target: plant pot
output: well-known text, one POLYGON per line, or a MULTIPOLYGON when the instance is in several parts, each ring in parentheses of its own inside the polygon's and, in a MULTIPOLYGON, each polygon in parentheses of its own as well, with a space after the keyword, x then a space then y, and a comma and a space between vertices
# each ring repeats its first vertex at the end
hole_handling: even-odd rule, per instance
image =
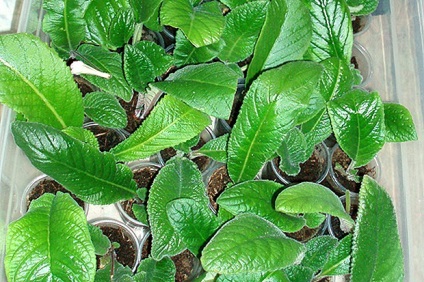
POLYGON ((45 174, 43 174, 34 179, 25 189, 23 195, 21 199, 20 208, 20 212, 23 216, 27 211, 29 207, 31 201, 37 199, 45 193, 50 193, 55 194, 60 191, 61 192, 70 194, 73 199, 77 202, 80 207, 84 209, 84 210, 87 215, 89 205, 64 188, 64 187, 45 174))
POLYGON ((323 143, 315 145, 315 149, 311 157, 304 163, 300 164, 301 171, 295 176, 290 176, 283 172, 279 167, 279 158, 274 159, 267 164, 268 168, 267 168, 265 173, 265 178, 273 180, 281 183, 287 185, 298 183, 306 181, 310 182, 321 183, 326 177, 328 173, 329 167, 328 160, 329 156, 329 152, 327 146, 323 143))
POLYGON ((363 87, 363 86, 367 85, 371 77, 373 71, 372 66, 372 62, 371 57, 367 50, 362 45, 357 42, 353 43, 351 63, 355 66, 355 67, 358 71, 359 70, 362 76, 362 81, 359 85, 359 87, 363 87))
POLYGON ((206 192, 209 198, 210 203, 210 207, 215 213, 219 210, 216 201, 219 196, 225 189, 228 183, 233 182, 229 176, 226 165, 220 162, 218 165, 210 170, 204 179, 206 187, 206 192))
MULTIPOLYGON (((129 166, 132 171, 134 175, 134 178, 137 184, 138 188, 146 187, 145 188, 149 189, 155 177, 163 165, 159 162, 140 161, 129 164, 129 166)), ((134 227, 145 226, 147 227, 147 225, 137 220, 132 210, 132 206, 138 200, 134 199, 130 199, 132 200, 121 201, 115 204, 116 207, 123 221, 127 224, 134 227)), ((138 204, 144 204, 144 201, 142 201, 138 204)))
MULTIPOLYGON (((359 193, 360 184, 349 180, 338 171, 335 168, 336 163, 341 164, 346 171, 351 161, 351 159, 340 149, 339 145, 335 145, 332 149, 330 155, 330 159, 329 172, 326 178, 327 183, 329 184, 329 188, 333 190, 336 194, 340 195, 344 195, 347 189, 348 190, 354 193, 359 193)), ((365 174, 373 178, 378 182, 380 178, 380 166, 377 156, 371 162, 364 166, 358 169, 358 176, 362 178, 365 174)))
POLYGON ((352 19, 353 32, 354 36, 358 36, 364 33, 369 29, 372 19, 372 15, 368 14, 369 15, 353 16, 352 19))
POLYGON ((134 273, 136 272, 138 265, 140 261, 141 257, 140 247, 138 242, 137 237, 133 231, 129 227, 122 223, 113 219, 103 218, 88 222, 102 229, 104 235, 105 235, 113 242, 118 242, 121 246, 115 250, 116 254, 116 259, 122 264, 131 268, 134 273))
MULTIPOLYGON (((327 218, 328 232, 330 235, 336 238, 341 239, 348 235, 348 233, 344 232, 340 227, 340 221, 337 217, 329 216, 327 218)), ((359 205, 359 195, 357 194, 352 193, 351 195, 350 193, 350 201, 351 201, 349 214, 355 222, 356 221, 359 205)), ((340 199, 344 206, 346 205, 346 196, 341 196, 340 199)))
POLYGON ((88 122, 84 124, 84 128, 90 130, 95 136, 99 142, 99 145, 100 151, 108 151, 115 146, 126 139, 127 135, 127 134, 124 130, 116 129, 112 129, 103 127, 93 122, 88 122))

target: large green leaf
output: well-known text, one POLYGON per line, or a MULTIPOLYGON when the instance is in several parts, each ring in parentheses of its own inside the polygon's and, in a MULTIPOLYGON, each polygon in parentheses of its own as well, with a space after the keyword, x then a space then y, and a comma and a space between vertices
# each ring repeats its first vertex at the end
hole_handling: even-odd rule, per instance
POLYGON ((84 7, 85 0, 68 0, 62 1, 52 0, 48 0, 43 2, 43 7, 46 12, 43 22, 43 28, 44 32, 48 33, 53 45, 60 55, 65 59, 70 58, 70 52, 76 50, 79 45, 85 39, 86 23, 83 17, 85 12, 84 7))
POLYGON ((237 82, 241 74, 225 64, 219 63, 211 63, 184 67, 171 75, 166 81, 153 83, 152 85, 181 100, 191 106, 212 116, 219 118, 228 119, 230 115, 235 93, 237 89, 237 82))
POLYGON ((111 78, 108 79, 91 75, 83 75, 84 78, 105 92, 120 97, 126 101, 130 101, 132 97, 132 90, 125 79, 122 64, 122 57, 117 53, 108 51, 100 47, 87 44, 82 44, 79 48, 76 54, 76 58, 82 61, 88 65, 100 71, 110 74, 111 78))
POLYGON ((276 194, 282 187, 281 185, 275 182, 262 180, 263 181, 248 181, 238 184, 227 189, 221 194, 217 200, 219 207, 231 212, 234 216, 243 213, 252 213, 270 221, 283 231, 288 232, 295 232, 300 230, 305 225, 305 221, 303 218, 280 213, 275 210, 273 202, 276 194))
POLYGON ((151 258, 147 258, 142 260, 137 270, 137 274, 133 277, 135 282, 175 282, 175 274, 176 270, 173 261, 168 257, 166 257, 161 260, 157 261, 151 258))
POLYGON ((109 250, 111 247, 111 243, 108 237, 103 234, 101 229, 97 226, 90 224, 88 224, 88 228, 90 235, 91 240, 93 244, 95 250, 95 254, 98 255, 102 256, 106 255, 109 250))
POLYGON ((217 277, 216 282, 289 282, 285 276, 285 274, 280 270, 275 271, 262 273, 246 273, 238 274, 220 275, 217 277))
POLYGON ((342 275, 349 274, 350 268, 350 263, 352 248, 352 236, 353 235, 349 234, 341 240, 337 246, 329 253, 328 258, 321 271, 319 276, 334 275, 342 275))
POLYGON ((147 206, 148 215, 149 219, 152 236, 152 247, 151 254, 152 258, 159 260, 166 256, 170 256, 178 254, 186 248, 180 233, 176 231, 168 217, 167 210, 167 206, 171 201, 182 198, 187 198, 196 200, 202 206, 208 207, 209 201, 205 193, 205 190, 201 174, 196 165, 191 161, 185 158, 177 157, 168 161, 166 165, 160 171, 156 177, 154 182, 149 192, 149 200, 147 206))
POLYGON ((210 61, 218 55, 220 47, 219 42, 197 48, 190 42, 179 29, 176 34, 176 39, 175 48, 173 54, 175 62, 175 65, 179 67, 191 64, 205 63, 210 61))
POLYGON ((352 254, 352 274, 351 278, 353 282, 360 281, 403 281, 404 273, 404 267, 402 250, 396 220, 395 211, 390 197, 385 190, 376 183, 372 178, 365 176, 362 183, 359 195, 360 202, 356 226, 354 232, 352 254))
POLYGON ((302 265, 294 265, 288 267, 284 269, 284 273, 288 276, 288 281, 293 282, 299 282, 312 281, 314 274, 312 269, 305 267, 302 265))
POLYGON ((326 109, 324 109, 311 119, 301 125, 301 130, 304 135, 309 146, 313 146, 324 141, 331 135, 332 131, 331 123, 330 118, 326 109))
POLYGON ((87 116, 91 118, 93 121, 102 126, 110 128, 124 128, 127 124, 127 116, 125 110, 121 106, 116 98, 112 95, 107 93, 101 92, 93 92, 87 94, 84 98, 84 110, 87 116))
POLYGON ((207 203, 204 202, 200 203, 193 199, 185 198, 179 198, 181 199, 174 200, 168 203, 166 209, 169 220, 177 233, 179 233, 181 239, 187 248, 196 256, 200 254, 200 249, 205 245, 208 240, 218 228, 221 223, 212 211, 207 203))
POLYGON ((320 62, 329 58, 334 57, 341 59, 347 63, 350 62, 352 52, 353 38, 353 31, 351 21, 349 8, 344 0, 326 1, 328 0, 313 0, 308 4, 310 7, 310 13, 312 20, 313 31, 311 45, 309 49, 308 55, 312 60, 320 62))
POLYGON ((253 82, 245 98, 236 122, 232 130, 228 145, 228 170, 231 178, 235 183, 253 179, 265 162, 271 158, 281 143, 282 138, 291 128, 298 113, 308 105, 310 96, 318 82, 321 74, 321 67, 314 62, 300 62, 289 63, 277 68, 265 72, 253 82))
POLYGON ((130 2, 136 15, 136 18, 141 22, 148 28, 152 30, 158 31, 161 29, 161 25, 159 23, 159 13, 160 7, 163 1, 164 0, 130 0, 130 2))
POLYGON ((385 128, 385 138, 386 142, 403 142, 408 141, 417 140, 417 135, 412 117, 408 109, 403 106, 399 104, 385 103, 384 106, 385 128))
POLYGON ((104 267, 98 270, 97 270, 94 282, 134 282, 132 271, 128 266, 124 266, 115 259, 112 267, 112 262, 107 263, 104 267))
POLYGON ((118 160, 125 161, 129 161, 146 158, 164 149, 175 146, 192 138, 200 133, 211 121, 208 116, 188 106, 184 103, 168 95, 158 103, 140 127, 128 138, 116 146, 111 151, 118 160))
POLYGON ((200 154, 205 155, 217 161, 222 163, 226 163, 227 161, 227 146, 229 135, 230 134, 225 134, 221 136, 216 138, 209 141, 203 146, 198 150, 197 150, 193 153, 198 154, 200 154))
POLYGON ((313 238, 306 243, 307 250, 303 259, 301 263, 302 266, 312 269, 315 274, 318 271, 323 267, 327 260, 329 254, 337 244, 338 242, 336 238, 329 236, 319 236, 314 238, 313 238))
POLYGON ((365 165, 373 159, 377 153, 383 146, 385 142, 385 135, 384 112, 383 104, 378 93, 369 93, 363 90, 355 89, 339 98, 333 100, 328 103, 328 109, 334 133, 340 146, 355 162, 355 167, 359 167, 365 165))
POLYGON ((302 244, 285 236, 283 232, 276 226, 264 219, 252 214, 241 214, 232 220, 226 223, 215 235, 203 249, 201 260, 203 268, 207 271, 223 274, 230 274, 260 272, 274 271, 282 268, 294 263, 303 255, 304 249, 302 244))
POLYGON ((94 281, 96 265, 94 248, 90 236, 84 212, 68 194, 59 192, 56 196, 47 193, 37 200, 44 203, 35 207, 31 206, 29 210, 23 217, 9 225, 7 234, 5 264, 6 275, 9 281, 64 281, 72 277, 72 281, 94 281))
POLYGON ((274 0, 268 6, 268 10, 265 22, 261 32, 257 43, 255 47, 254 56, 248 70, 247 79, 248 82, 252 81, 261 71, 266 70, 281 65, 286 62, 291 61, 298 60, 302 58, 310 43, 312 34, 312 28, 311 21, 308 10, 305 6, 302 1, 294 0, 274 0))
POLYGON ((84 15, 84 18, 87 24, 86 38, 88 42, 95 43, 108 49, 115 50, 127 43, 130 38, 133 34, 135 25, 134 16, 130 10, 129 4, 127 0, 116 0, 112 1, 92 0, 88 5, 84 15))
POLYGON ((147 84, 155 80, 156 77, 160 76, 170 68, 172 64, 172 57, 164 52, 166 51, 161 46, 149 41, 142 41, 134 45, 125 45, 124 62, 124 68, 125 76, 131 86, 136 90, 143 93, 147 85, 147 84))
POLYGON ((377 8, 380 1, 378 0, 346 0, 347 5, 348 4, 350 12, 355 15, 368 15, 374 12, 377 8))
POLYGON ((220 42, 223 46, 219 55, 219 57, 222 61, 233 62, 238 62, 243 60, 252 54, 255 44, 265 20, 267 1, 253 1, 255 2, 250 2, 236 8, 229 13, 226 17, 226 23, 220 42))
POLYGON ((319 184, 307 182, 304 182, 290 187, 282 191, 276 198, 275 207, 277 211, 290 214, 309 213, 324 213, 339 217, 339 218, 343 219, 352 224, 354 224, 354 222, 350 216, 346 212, 340 200, 335 193, 328 188, 319 184))
POLYGON ((53 126, 57 128, 65 128, 69 126, 74 126, 81 127, 84 119, 82 100, 81 94, 73 80, 70 70, 54 51, 36 37, 28 34, 16 34, 12 35, 4 35, 0 37, 0 102, 6 105, 22 115, 30 121, 39 122, 53 126))
POLYGON ((233 9, 246 3, 254 1, 258 1, 256 0, 223 0, 219 1, 221 2, 230 8, 233 9))
POLYGON ((70 137, 58 130, 41 124, 22 122, 14 122, 12 126, 12 130, 16 143, 25 153, 36 168, 53 178, 84 201, 94 204, 110 204, 123 199, 129 199, 135 195, 136 188, 136 184, 132 177, 131 171, 127 166, 120 164, 116 164, 113 156, 109 153, 102 153, 90 145, 70 137))
POLYGON ((199 47, 211 44, 219 41, 221 35, 224 27, 225 21, 220 9, 218 1, 207 2, 203 4, 193 7, 190 0, 164 0, 162 6, 160 14, 161 22, 164 25, 169 25, 180 29, 195 47, 199 47))

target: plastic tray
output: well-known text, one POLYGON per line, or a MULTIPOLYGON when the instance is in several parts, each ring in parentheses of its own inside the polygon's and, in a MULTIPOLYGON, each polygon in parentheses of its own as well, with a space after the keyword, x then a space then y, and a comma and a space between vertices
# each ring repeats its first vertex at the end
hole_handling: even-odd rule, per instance
MULTIPOLYGON (((379 156, 381 167, 380 183, 385 187, 392 197, 396 210, 404 253, 406 276, 405 281, 424 281, 424 256, 422 252, 424 245, 424 111, 424 0, 381 0, 380 6, 374 15, 367 30, 355 37, 355 41, 366 50, 370 58, 371 73, 364 88, 379 91, 384 101, 398 102, 406 106, 412 113, 420 140, 403 144, 386 144, 379 156)), ((10 131, 10 124, 13 120, 14 114, 7 108, 1 110, 0 130, 0 281, 5 281, 4 268, 5 235, 8 223, 20 217, 20 200, 25 188, 40 172, 33 168, 21 151, 15 146, 10 131)), ((43 37, 40 32, 41 18, 40 0, 30 0, 21 2, 16 0, 22 4, 16 6, 19 10, 18 31, 28 31, 43 37)), ((116 212, 110 207, 103 207, 102 213, 111 213, 116 212)))

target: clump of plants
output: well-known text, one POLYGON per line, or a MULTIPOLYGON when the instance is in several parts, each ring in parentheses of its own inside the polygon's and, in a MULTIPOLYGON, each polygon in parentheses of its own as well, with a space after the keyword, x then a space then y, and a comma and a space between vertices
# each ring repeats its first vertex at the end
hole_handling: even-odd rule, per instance
POLYGON ((79 198, 90 204, 104 205, 139 197, 147 203, 142 215, 152 234, 151 256, 142 260, 135 273, 114 260, 113 251, 118 245, 106 241, 88 225, 83 210, 66 194, 46 195, 32 203, 27 213, 8 227, 5 266, 9 281, 72 279, 76 281, 136 281, 174 281, 176 269, 171 257, 188 250, 200 260, 203 271, 197 279, 201 281, 310 281, 336 275, 351 275, 352 281, 388 280, 401 282, 403 275, 403 260, 393 205, 386 191, 369 177, 364 176, 359 194, 359 210, 356 222, 351 218, 335 194, 320 184, 305 182, 289 187, 256 177, 266 163, 279 155, 282 170, 291 176, 299 173, 299 165, 311 156, 313 148, 333 134, 342 150, 353 160, 352 169, 365 165, 377 154, 386 142, 403 142, 417 139, 410 112, 401 105, 383 102, 378 93, 357 88, 361 81, 360 73, 350 65, 353 41, 351 15, 369 14, 376 8, 378 0, 303 1, 299 0, 244 1, 154 0, 69 0, 45 0, 43 29, 50 35, 50 46, 29 34, 4 35, 0 37, 0 101, 18 114, 11 126, 15 141, 36 168, 54 179, 79 198), (125 128, 128 121, 122 103, 137 99, 145 110, 139 126, 123 141, 107 152, 102 152, 94 135, 83 127, 84 118, 88 118, 107 128, 125 128), (231 181, 217 199, 218 211, 212 211, 200 170, 183 153, 204 155, 226 164, 231 181), (173 146, 178 153, 161 168, 148 192, 138 189, 127 162, 145 159, 173 146), (304 228, 320 228, 328 215, 339 218, 344 231, 351 234, 340 240, 324 234, 302 243, 287 236, 304 228), (216 119, 229 119, 231 115, 236 119, 231 132, 210 141, 194 152, 189 150, 200 133, 216 119), (164 47, 141 36, 145 29, 159 33, 173 34, 172 45, 164 47), (83 96, 74 80, 76 73, 88 81, 96 90, 83 96), (245 81, 240 110, 232 112, 238 81, 245 81), (96 272, 95 253, 111 255, 105 267, 96 272))

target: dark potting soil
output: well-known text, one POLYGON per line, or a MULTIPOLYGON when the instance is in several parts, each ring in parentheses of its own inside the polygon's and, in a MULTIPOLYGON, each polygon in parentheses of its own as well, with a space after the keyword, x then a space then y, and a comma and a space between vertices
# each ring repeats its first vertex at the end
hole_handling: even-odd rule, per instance
MULTIPOLYGON (((133 178, 136 182, 138 188, 146 188, 149 190, 152 184, 154 179, 159 171, 160 170, 156 167, 144 167, 132 172, 134 174, 133 178)), ((142 204, 143 204, 143 201, 139 199, 132 199, 120 202, 121 205, 125 212, 132 218, 136 220, 136 218, 133 212, 132 208, 135 203, 142 204)))
POLYGON ((217 211, 218 207, 216 201, 219 196, 224 190, 226 188, 227 184, 231 182, 231 178, 229 176, 226 166, 221 166, 223 167, 218 168, 211 176, 208 182, 207 189, 208 196, 211 204, 215 211, 216 209, 217 211))
POLYGON ((355 69, 359 70, 359 64, 355 56, 351 57, 351 61, 350 59, 351 64, 353 64, 355 69))
MULTIPOLYGON (((361 183, 356 183, 355 181, 348 180, 346 175, 344 175, 340 172, 334 169, 337 163, 341 165, 345 171, 348 169, 351 160, 346 153, 339 148, 337 148, 333 154, 332 161, 332 165, 335 176, 341 185, 352 192, 359 193, 359 188, 360 190, 361 183)), ((361 178, 361 182, 364 175, 375 176, 376 170, 367 166, 363 166, 359 168, 358 167, 358 171, 357 175, 361 178)))
POLYGON ((84 202, 66 189, 64 187, 54 180, 49 179, 45 179, 41 181, 31 190, 31 191, 27 196, 27 209, 28 209, 31 202, 32 201, 39 198, 41 196, 46 193, 56 194, 57 192, 61 192, 70 194, 73 199, 77 202, 80 207, 84 208, 84 202))
POLYGON ((77 75, 74 75, 74 81, 76 82, 79 89, 82 94, 83 97, 87 94, 94 91, 94 88, 92 84, 82 77, 77 75))
POLYGON ((142 121, 140 117, 138 117, 136 113, 138 100, 138 93, 135 93, 132 97, 132 99, 128 102, 123 101, 125 100, 119 99, 119 102, 125 111, 127 116, 127 126, 124 128, 127 132, 132 133, 141 125, 142 121))
POLYGON ((119 134, 119 133, 112 129, 104 128, 100 126, 94 125, 88 128, 95 136, 99 143, 100 152, 101 151, 108 151, 112 148, 116 146, 118 144, 123 141, 123 139, 119 134))
MULTIPOLYGON (((129 236, 125 231, 118 227, 103 226, 99 226, 101 229, 104 235, 108 237, 111 242, 116 242, 120 244, 119 248, 115 248, 116 260, 125 266, 133 268, 136 262, 136 250, 133 242, 129 236)), ((100 258, 101 257, 97 256, 97 266, 100 267, 100 258)))
POLYGON ((359 16, 356 16, 354 20, 352 20, 353 33, 357 33, 361 31, 362 31, 365 26, 365 22, 366 23, 364 18, 359 16))
POLYGON ((151 249, 152 239, 151 235, 147 237, 142 247, 142 251, 141 258, 142 259, 148 258, 151 252, 151 249))
POLYGON ((305 225, 302 229, 296 232, 290 233, 286 233, 287 236, 301 242, 305 242, 316 236, 321 227, 322 226, 312 229, 306 226, 305 225))
MULTIPOLYGON (((345 238, 344 237, 349 234, 341 230, 340 226, 340 222, 339 218, 335 217, 331 217, 330 220, 331 228, 335 237, 339 239, 345 238)), ((359 208, 357 203, 351 203, 350 209, 350 213, 349 213, 353 220, 356 222, 356 221, 358 214, 358 208, 359 208)))
POLYGON ((194 261, 195 257, 190 251, 186 250, 185 251, 175 256, 171 257, 175 265, 176 269, 175 281, 178 282, 188 281, 188 279, 191 275, 194 267, 194 261))
MULTIPOLYGON (((200 171, 205 171, 209 164, 210 164, 211 160, 209 157, 205 156, 199 156, 192 159, 192 160, 197 166, 200 171)), ((160 152, 162 158, 165 163, 170 159, 175 156, 177 152, 174 148, 166 148, 160 152)), ((199 139, 199 141, 195 146, 190 149, 194 151, 201 148, 205 143, 205 141, 201 139, 199 139)))

